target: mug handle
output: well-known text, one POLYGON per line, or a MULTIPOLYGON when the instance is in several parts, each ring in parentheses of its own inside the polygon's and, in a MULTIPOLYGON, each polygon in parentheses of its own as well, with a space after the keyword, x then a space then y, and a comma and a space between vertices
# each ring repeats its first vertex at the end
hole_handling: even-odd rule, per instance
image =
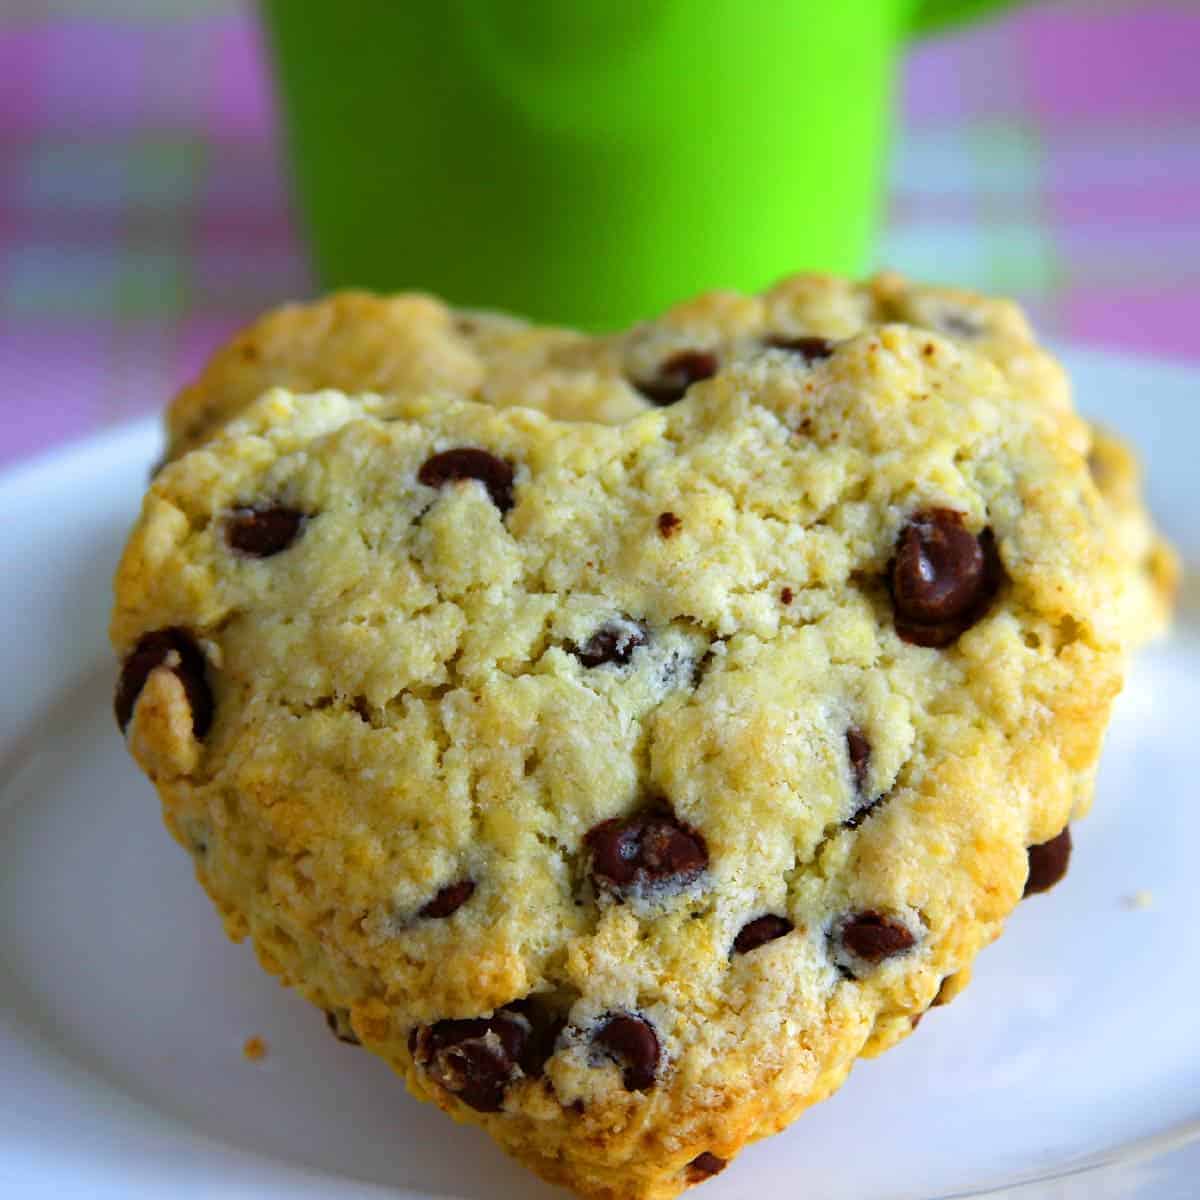
POLYGON ((918 35, 936 33, 948 28, 982 16, 986 13, 1012 3, 1014 0, 916 0, 911 21, 911 31, 918 35))

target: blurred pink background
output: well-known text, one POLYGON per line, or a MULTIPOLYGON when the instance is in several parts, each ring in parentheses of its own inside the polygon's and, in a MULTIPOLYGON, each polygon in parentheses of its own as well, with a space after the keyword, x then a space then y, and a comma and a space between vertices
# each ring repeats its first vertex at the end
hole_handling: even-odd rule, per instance
MULTIPOLYGON (((182 5, 130 0, 112 9, 60 1, 0 13, 0 464, 160 407, 223 336, 263 308, 311 290, 288 204, 259 40, 249 7, 217 0, 182 5)), ((1056 0, 916 46, 904 67, 888 220, 877 262, 921 276, 1014 295, 1026 302, 1045 337, 1200 361, 1200 5, 1187 0, 1056 0)))

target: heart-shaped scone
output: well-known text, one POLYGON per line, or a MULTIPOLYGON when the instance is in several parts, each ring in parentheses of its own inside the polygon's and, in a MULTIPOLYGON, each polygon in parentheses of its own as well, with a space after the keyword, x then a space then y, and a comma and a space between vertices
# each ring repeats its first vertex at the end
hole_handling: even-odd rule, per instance
MULTIPOLYGON (((1143 553, 1162 562, 1142 570, 1088 466, 1089 431, 1072 413, 1056 367, 1029 341, 990 351, 943 332, 861 316, 864 295, 901 320, 913 295, 885 280, 866 290, 818 281, 848 312, 804 328, 804 280, 762 298, 722 297, 620 338, 594 339, 430 307, 473 364, 470 383, 427 379, 410 358, 350 354, 383 395, 201 387, 175 406, 176 457, 155 478, 118 573, 112 635, 122 662, 116 716, 233 938, 251 937, 264 965, 328 1012, 335 1032, 382 1055, 421 1097, 474 1122, 544 1177, 607 1200, 667 1198, 721 1170, 746 1142, 776 1131, 838 1086, 856 1059, 902 1039, 928 1007, 951 997, 1023 893, 1049 888, 1067 867, 1069 820, 1082 811, 1129 646, 1163 600, 1170 559, 1140 525, 1143 553)), ((242 358, 255 383, 331 383, 310 351, 242 358)), ((1141 509, 1116 449, 1108 465, 1132 513, 1141 509)), ((388 348, 382 333, 342 331, 352 344, 388 348)))

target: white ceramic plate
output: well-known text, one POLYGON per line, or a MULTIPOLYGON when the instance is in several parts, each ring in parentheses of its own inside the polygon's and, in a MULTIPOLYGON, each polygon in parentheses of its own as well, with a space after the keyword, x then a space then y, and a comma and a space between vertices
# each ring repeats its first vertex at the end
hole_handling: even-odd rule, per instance
MULTIPOLYGON (((7 623, 0 662, 0 1197, 147 1200, 154 1198, 440 1197, 537 1200, 565 1194, 536 1182, 477 1133, 412 1100, 381 1063, 330 1038, 319 1014, 261 973, 248 948, 228 945, 182 854, 162 828, 153 791, 127 758, 111 716, 112 662, 105 638, 111 573, 158 447, 154 427, 144 423, 70 449, 0 479, 0 606, 7 623), (255 1033, 270 1046, 265 1061, 247 1063, 240 1048, 255 1033)), ((829 1200, 911 1200, 996 1193, 1028 1200, 1136 1197, 1171 1200, 1200 1196, 1200 1071, 1199 809, 1195 781, 1200 775, 1200 614, 1185 602, 1176 634, 1140 661, 1114 720, 1093 817, 1078 827, 1073 870, 1056 892, 1021 905, 1003 939, 981 957, 972 988, 950 1007, 930 1013, 917 1035, 879 1060, 859 1064, 845 1088, 782 1135, 756 1146, 698 1194, 709 1200, 754 1196, 829 1200), (1152 907, 1134 910, 1126 898, 1148 889, 1152 907)), ((1069 356, 1084 409, 1128 433, 1152 462, 1151 501, 1193 568, 1200 560, 1196 454, 1200 445, 1200 370, 1077 352, 1069 356)))

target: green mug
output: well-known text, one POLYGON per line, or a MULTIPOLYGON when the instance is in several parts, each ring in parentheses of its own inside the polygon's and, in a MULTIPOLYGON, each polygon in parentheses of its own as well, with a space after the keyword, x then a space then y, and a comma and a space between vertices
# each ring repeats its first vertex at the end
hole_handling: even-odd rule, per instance
POLYGON ((321 285, 430 289, 461 305, 514 311, 543 320, 595 330, 623 325, 716 285, 759 289, 785 271, 800 268, 855 274, 866 268, 879 214, 894 68, 906 35, 995 6, 998 0, 442 0, 264 0, 262 12, 272 52, 299 205, 321 285))

